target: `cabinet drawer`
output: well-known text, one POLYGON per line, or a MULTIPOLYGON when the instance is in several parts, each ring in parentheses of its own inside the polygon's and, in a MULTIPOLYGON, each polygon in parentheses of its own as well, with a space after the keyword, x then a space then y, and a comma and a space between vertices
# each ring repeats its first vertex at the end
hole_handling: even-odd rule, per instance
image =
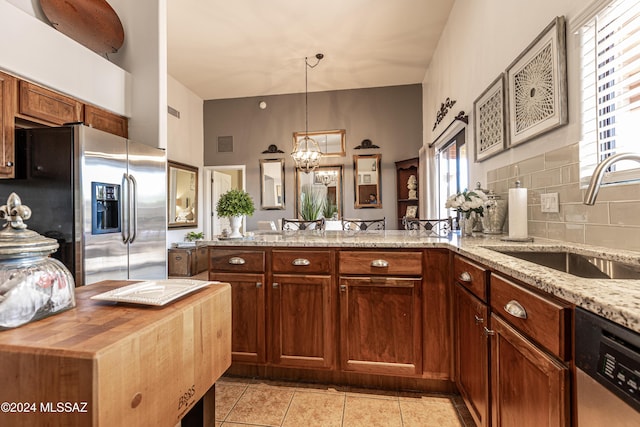
POLYGON ((392 251, 383 252, 347 251, 341 251, 339 254, 339 274, 346 274, 388 275, 405 275, 418 276, 422 275, 422 252, 392 251))
POLYGON ((19 113, 57 125, 61 125, 65 123, 82 121, 83 115, 82 104, 72 98, 57 93, 25 81, 19 81, 19 113))
POLYGON ((480 266, 458 255, 454 255, 454 280, 456 281, 468 289, 477 297, 483 301, 487 302, 487 270, 480 266))
POLYGON ((525 334, 565 361, 570 357, 569 346, 571 308, 569 304, 564 304, 551 300, 532 292, 501 276, 492 274, 491 279, 491 305, 493 312, 499 315, 525 334))
POLYGON ((212 272, 255 272, 260 273, 265 271, 265 251, 248 251, 243 249, 231 250, 224 250, 214 249, 210 251, 210 268, 212 272))
POLYGON ((333 269, 332 266, 332 255, 331 251, 298 251, 274 250, 272 253, 272 268, 274 273, 319 274, 331 274, 333 269))

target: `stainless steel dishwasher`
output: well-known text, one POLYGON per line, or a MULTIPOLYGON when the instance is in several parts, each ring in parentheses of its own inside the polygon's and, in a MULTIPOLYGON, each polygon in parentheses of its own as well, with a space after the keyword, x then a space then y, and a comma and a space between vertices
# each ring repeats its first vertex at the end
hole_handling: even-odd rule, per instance
POLYGON ((582 427, 613 427, 640 426, 640 334, 623 327, 583 309, 576 307, 575 318, 575 339, 577 426, 582 427))

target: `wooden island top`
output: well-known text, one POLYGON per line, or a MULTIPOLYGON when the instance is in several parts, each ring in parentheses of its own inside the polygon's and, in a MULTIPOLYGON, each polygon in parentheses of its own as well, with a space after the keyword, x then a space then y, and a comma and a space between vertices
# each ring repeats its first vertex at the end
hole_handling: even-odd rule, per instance
POLYGON ((92 300, 91 296, 132 283, 128 281, 105 281, 76 289, 76 307, 65 312, 0 333, 0 425, 5 426, 146 426, 150 425, 174 427, 195 404, 205 396, 231 363, 231 290, 229 284, 212 284, 163 307, 133 305, 92 300))

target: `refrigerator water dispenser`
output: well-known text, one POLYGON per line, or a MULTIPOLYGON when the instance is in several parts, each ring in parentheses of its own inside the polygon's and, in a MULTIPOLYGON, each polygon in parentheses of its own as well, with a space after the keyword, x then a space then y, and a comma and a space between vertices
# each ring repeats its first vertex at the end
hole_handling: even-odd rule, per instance
POLYGON ((121 232, 120 185, 114 184, 109 184, 97 182, 92 182, 92 234, 98 234, 117 233, 121 232))

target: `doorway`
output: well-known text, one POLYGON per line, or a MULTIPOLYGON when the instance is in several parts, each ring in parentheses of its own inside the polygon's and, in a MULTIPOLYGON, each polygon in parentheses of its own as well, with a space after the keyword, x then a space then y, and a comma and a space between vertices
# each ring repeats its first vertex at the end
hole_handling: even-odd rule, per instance
MULTIPOLYGON (((231 189, 235 189, 246 190, 246 165, 233 165, 231 166, 215 166, 205 167, 206 179, 206 183, 205 194, 207 195, 205 217, 212 219, 209 221, 205 221, 205 233, 212 238, 220 235, 223 229, 230 229, 229 219, 225 217, 222 218, 217 216, 216 206, 220 196, 231 189)), ((247 224, 243 223, 241 231, 244 233, 247 224)))

